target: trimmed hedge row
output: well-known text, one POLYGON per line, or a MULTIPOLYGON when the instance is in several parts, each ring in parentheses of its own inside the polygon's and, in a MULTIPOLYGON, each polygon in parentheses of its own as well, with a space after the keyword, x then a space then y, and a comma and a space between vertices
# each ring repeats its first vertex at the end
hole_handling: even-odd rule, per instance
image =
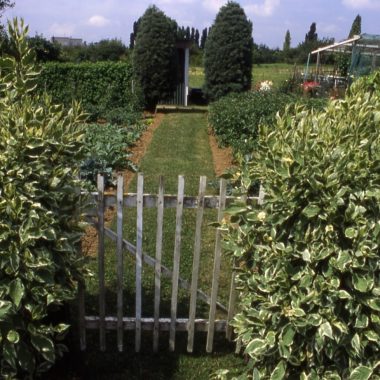
POLYGON ((90 114, 90 119, 95 120, 99 118, 105 118, 111 122, 121 122, 134 123, 140 116, 142 109, 142 103, 139 89, 133 90, 133 70, 131 62, 108 62, 86 63, 74 64, 76 63, 60 63, 52 62, 44 65, 41 76, 38 79, 37 91, 42 92, 45 90, 52 96, 53 101, 69 107, 74 99, 81 101, 83 109, 90 114))
POLYGON ((283 111, 288 104, 292 104, 299 102, 310 108, 322 109, 327 103, 327 99, 319 99, 303 98, 272 91, 254 91, 238 94, 234 93, 224 97, 210 105, 209 110, 209 122, 221 146, 231 146, 235 152, 248 153, 254 148, 257 137, 259 124, 274 124, 277 112, 283 111))

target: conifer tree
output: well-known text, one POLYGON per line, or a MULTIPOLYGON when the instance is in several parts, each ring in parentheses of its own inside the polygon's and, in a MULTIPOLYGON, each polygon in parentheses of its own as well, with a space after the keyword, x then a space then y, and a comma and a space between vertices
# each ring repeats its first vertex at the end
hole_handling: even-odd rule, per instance
POLYGON ((150 6, 143 15, 140 20, 139 28, 135 45, 133 59, 136 76, 140 85, 145 98, 146 107, 153 110, 159 100, 163 100, 171 96, 176 86, 177 78, 176 42, 177 24, 160 10, 155 6, 150 6))
POLYGON ((247 90, 251 87, 252 71, 252 50, 253 46, 252 33, 252 23, 248 20, 244 11, 238 3, 231 1, 221 8, 210 31, 206 42, 204 59, 205 69, 205 93, 210 100, 215 100, 231 92, 239 92, 247 90))
POLYGON ((287 29, 284 42, 283 47, 283 51, 285 52, 289 51, 291 44, 291 40, 290 31, 288 30, 287 29))
POLYGON ((317 23, 313 22, 310 27, 309 31, 305 36, 305 43, 312 42, 316 42, 318 39, 318 35, 316 32, 316 24, 317 23))
POLYGON ((350 32, 348 38, 350 38, 354 36, 355 35, 360 35, 361 33, 361 16, 358 14, 355 18, 352 24, 350 32))

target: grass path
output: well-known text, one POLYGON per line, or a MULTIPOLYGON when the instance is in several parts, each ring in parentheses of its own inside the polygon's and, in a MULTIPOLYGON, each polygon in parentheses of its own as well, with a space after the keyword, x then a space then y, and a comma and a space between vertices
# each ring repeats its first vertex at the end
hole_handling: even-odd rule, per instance
MULTIPOLYGON (((138 355, 133 352, 133 333, 125 336, 131 347, 126 353, 120 354, 116 353, 115 333, 111 332, 107 334, 109 342, 107 352, 100 355, 97 351, 90 351, 86 354, 87 366, 86 376, 102 379, 176 379, 181 380, 200 379, 209 379, 210 374, 221 368, 242 366, 242 360, 233 354, 233 347, 227 344, 223 337, 216 338, 215 351, 212 355, 205 355, 205 334, 196 334, 195 352, 192 356, 185 353, 187 334, 177 333, 177 352, 168 353, 168 337, 163 335, 160 341, 162 349, 160 354, 154 356, 151 349, 152 341, 151 333, 147 337, 144 352, 138 355)), ((140 171, 144 173, 144 192, 157 193, 159 174, 165 177, 165 193, 177 193, 177 178, 180 173, 185 176, 185 195, 197 195, 200 174, 206 175, 210 181, 215 180, 214 168, 207 130, 207 116, 203 114, 167 114, 156 131, 143 159, 140 164, 140 171)), ((210 223, 216 220, 216 210, 205 210, 202 243, 202 254, 199 287, 210 293, 215 230, 209 227, 210 223)), ((189 280, 191 276, 192 260, 196 214, 195 210, 184 210, 182 237, 180 276, 189 280)), ((116 280, 115 245, 109 242, 106 247, 106 258, 107 314, 115 314, 116 290, 116 280)), ((163 264, 171 268, 174 247, 175 209, 166 209, 164 217, 163 264)), ((155 247, 156 209, 144 209, 143 250, 154 257, 155 247)), ((134 316, 134 259, 127 254, 125 262, 125 315, 134 316)), ((154 273, 152 269, 144 266, 143 273, 143 316, 153 317, 154 273)), ((171 280, 167 279, 162 281, 161 317, 170 317, 171 280)), ((127 209, 125 220, 125 237, 135 243, 136 212, 132 209, 127 209)), ((88 284, 87 310, 97 311, 97 285, 95 280, 88 284)), ((220 282, 220 301, 227 302, 230 273, 224 262, 224 274, 220 282)), ((186 291, 179 291, 178 317, 188 317, 189 297, 186 291)), ((197 310, 197 317, 208 317, 208 306, 198 301, 197 310)), ((136 177, 129 186, 129 192, 134 192, 136 188, 136 177)), ((98 333, 93 331, 94 347, 98 345, 98 333)), ((215 188, 208 186, 208 192, 215 192, 215 188)), ((95 271, 97 263, 94 258, 93 265, 95 271)))

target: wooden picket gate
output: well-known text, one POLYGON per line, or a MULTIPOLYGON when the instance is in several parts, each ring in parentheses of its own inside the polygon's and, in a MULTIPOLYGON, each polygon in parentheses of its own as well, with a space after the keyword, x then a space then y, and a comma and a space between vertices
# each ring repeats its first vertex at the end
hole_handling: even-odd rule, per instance
MULTIPOLYGON (((184 195, 184 176, 178 176, 178 195, 164 195, 163 177, 159 178, 158 195, 143 194, 144 178, 140 172, 137 182, 137 193, 124 194, 124 183, 122 175, 118 176, 116 194, 105 193, 104 176, 98 175, 98 191, 92 194, 96 203, 96 209, 92 210, 93 222, 98 232, 98 272, 99 300, 98 315, 85 315, 85 289, 83 283, 79 288, 79 322, 80 344, 82 350, 86 350, 86 329, 99 330, 99 347, 101 351, 106 351, 106 330, 116 330, 118 351, 123 352, 125 330, 135 330, 135 351, 140 352, 142 331, 152 331, 154 353, 158 350, 160 330, 169 332, 169 350, 174 352, 176 331, 187 331, 187 352, 193 352, 195 331, 207 332, 206 352, 212 352, 215 332, 223 332, 228 340, 232 340, 233 332, 228 322, 233 318, 236 296, 233 272, 231 278, 228 306, 218 301, 218 292, 221 263, 221 232, 217 227, 215 242, 211 294, 207 294, 198 288, 198 280, 201 249, 201 231, 204 208, 218 209, 218 221, 222 221, 224 208, 232 203, 234 198, 226 195, 226 180, 220 179, 219 196, 206 195, 206 177, 200 177, 198 197, 184 195), (183 208, 196 209, 196 221, 194 241, 192 276, 190 281, 181 278, 179 274, 181 251, 181 239, 183 208), (117 274, 117 296, 116 315, 106 315, 105 296, 105 237, 116 242, 117 274), (173 258, 173 269, 171 270, 162 264, 163 217, 165 208, 176 208, 175 240, 173 258), (123 302, 124 255, 127 252, 135 258, 135 313, 132 317, 124 315, 123 302), (157 209, 156 251, 154 257, 143 251, 143 207, 157 209), (142 267, 144 263, 154 269, 154 315, 150 318, 142 317, 142 267), (136 232, 136 245, 123 238, 123 221, 124 209, 133 207, 137 209, 136 232), (171 296, 170 318, 160 318, 160 296, 162 276, 170 278, 172 283, 171 296), (190 301, 188 318, 177 318, 177 300, 179 287, 190 292, 190 301), (117 217, 117 228, 115 232, 105 226, 104 217, 105 209, 111 206, 116 207, 117 217), (209 305, 209 319, 196 317, 197 298, 209 305), (216 319, 216 308, 225 315, 225 319, 216 319)), ((259 196, 250 198, 250 202, 261 204, 264 196, 261 190, 259 196)))

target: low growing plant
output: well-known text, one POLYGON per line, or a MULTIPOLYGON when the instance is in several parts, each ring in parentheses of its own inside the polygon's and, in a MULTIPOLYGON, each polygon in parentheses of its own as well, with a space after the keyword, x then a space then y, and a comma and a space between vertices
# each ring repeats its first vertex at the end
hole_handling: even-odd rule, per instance
POLYGON ((326 103, 326 100, 322 100, 314 101, 269 90, 267 91, 254 91, 238 94, 231 94, 210 105, 209 110, 209 122, 221 146, 231 146, 235 153, 239 152, 243 154, 249 153, 255 148, 260 124, 275 125, 276 113, 284 111, 286 105, 298 102, 305 103, 308 107, 321 109, 326 103))
POLYGON ((79 219, 80 213, 80 196, 77 166, 83 155, 83 116, 76 105, 66 113, 61 107, 54 104, 48 96, 35 96, 34 91, 39 72, 35 65, 34 54, 26 42, 27 28, 16 20, 9 26, 9 33, 15 57, 0 57, 1 74, 0 79, 0 280, 0 377, 5 379, 18 378, 35 378, 36 374, 49 368, 64 348, 60 341, 69 325, 51 321, 48 315, 76 296, 77 282, 82 280, 83 264, 78 252, 81 234, 79 219))
POLYGON ((263 125, 259 129, 257 147, 248 166, 240 171, 242 187, 236 191, 243 195, 251 183, 259 179, 265 188, 265 200, 262 207, 252 206, 237 203, 229 209, 230 219, 223 225, 227 229, 225 245, 235 263, 239 296, 238 311, 232 323, 249 359, 247 367, 241 379, 299 379, 303 380, 332 379, 346 379, 355 380, 380 379, 380 176, 380 72, 369 79, 358 81, 350 90, 345 99, 331 102, 323 112, 317 112, 297 105, 295 112, 288 107, 282 116, 277 117, 275 127, 263 125))

